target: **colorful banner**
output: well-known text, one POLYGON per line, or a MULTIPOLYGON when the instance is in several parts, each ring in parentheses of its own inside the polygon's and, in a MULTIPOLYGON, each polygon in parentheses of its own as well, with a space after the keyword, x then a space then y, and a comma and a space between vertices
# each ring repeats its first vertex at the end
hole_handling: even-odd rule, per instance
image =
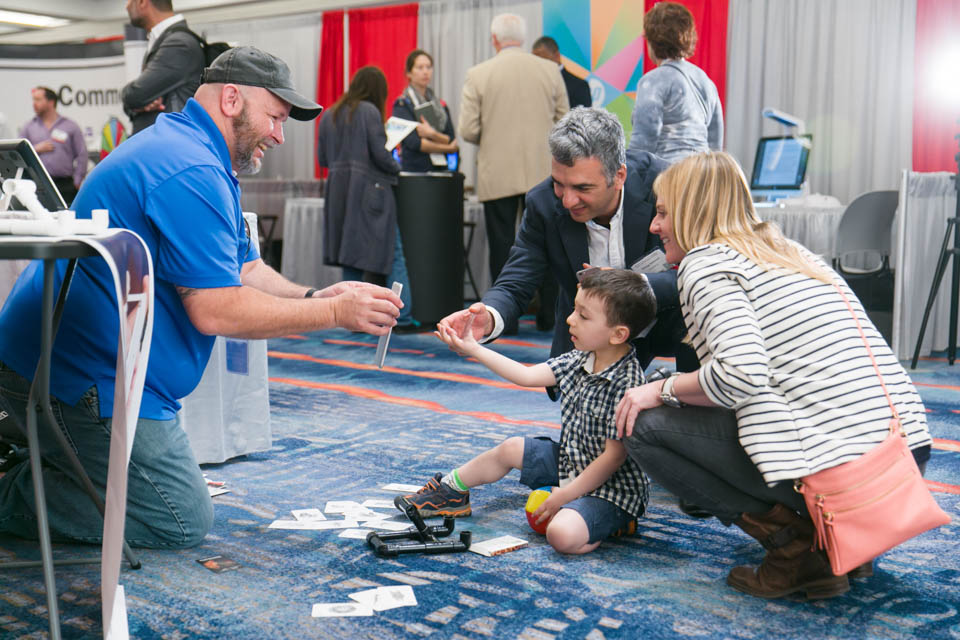
POLYGON ((604 107, 617 115, 624 127, 628 139, 632 129, 630 120, 637 83, 643 72, 644 42, 642 35, 643 3, 629 0, 607 0, 592 2, 577 0, 543 0, 543 32, 556 40, 568 71, 579 77, 586 79, 590 86, 594 105, 604 107))

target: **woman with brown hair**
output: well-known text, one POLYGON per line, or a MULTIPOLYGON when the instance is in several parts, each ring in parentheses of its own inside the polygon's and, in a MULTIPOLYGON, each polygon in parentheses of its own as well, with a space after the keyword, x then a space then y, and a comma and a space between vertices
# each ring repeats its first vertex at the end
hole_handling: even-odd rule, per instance
POLYGON ((662 172, 653 183, 658 205, 649 231, 660 235, 668 263, 679 264, 678 291, 688 334, 701 363, 700 369, 627 390, 617 410, 617 429, 625 434, 628 453, 651 478, 676 495, 709 511, 725 524, 735 524, 768 550, 759 569, 743 566, 731 569, 726 581, 732 588, 758 597, 777 598, 801 591, 809 598, 828 598, 849 590, 848 578, 873 575, 870 562, 845 575, 835 576, 822 549, 813 550, 814 529, 802 495, 794 491, 794 481, 855 459, 886 439, 894 406, 910 449, 922 472, 930 455, 931 439, 926 425, 925 410, 912 382, 845 282, 820 259, 781 235, 778 228, 757 218, 744 175, 734 159, 725 153, 704 153, 687 157, 662 172))
POLYGON ((388 287, 387 274, 405 285, 401 296, 405 305, 398 320, 398 326, 412 322, 406 268, 397 224, 396 203, 393 190, 400 168, 386 147, 384 112, 388 86, 383 72, 378 67, 368 66, 357 70, 346 93, 323 114, 318 129, 318 161, 320 166, 329 168, 325 190, 324 241, 323 252, 325 264, 343 266, 344 280, 360 280, 388 287))
POLYGON ((696 27, 692 16, 687 8, 677 2, 658 2, 644 17, 644 36, 647 42, 647 54, 657 67, 642 76, 637 86, 636 101, 632 114, 632 132, 629 150, 644 150, 659 156, 671 163, 693 153, 723 149, 723 113, 717 89, 705 72, 685 59, 693 55, 697 41, 696 27))

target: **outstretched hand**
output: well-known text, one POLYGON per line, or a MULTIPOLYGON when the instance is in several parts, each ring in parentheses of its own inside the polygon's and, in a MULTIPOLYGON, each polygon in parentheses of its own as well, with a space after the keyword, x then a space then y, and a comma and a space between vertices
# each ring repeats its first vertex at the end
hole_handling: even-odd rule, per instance
POLYGON ((439 324, 434 334, 446 344, 454 351, 462 356, 470 356, 475 354, 481 347, 473 334, 472 327, 475 315, 471 314, 467 320, 465 328, 462 336, 457 334, 453 329, 448 326, 443 324, 439 324))
POLYGON ((468 308, 448 315, 439 322, 438 327, 445 326, 454 332, 457 336, 464 337, 466 331, 470 331, 476 341, 480 341, 493 330, 493 321, 490 314, 483 303, 478 302, 473 304, 468 308))
MULTIPOLYGON (((388 289, 367 283, 355 282, 342 282, 332 286, 341 289, 333 298, 335 326, 355 331, 361 331, 378 336, 386 334, 396 323, 396 319, 403 304, 398 296, 388 289)), ((330 297, 324 293, 333 287, 321 291, 322 297, 330 297)))

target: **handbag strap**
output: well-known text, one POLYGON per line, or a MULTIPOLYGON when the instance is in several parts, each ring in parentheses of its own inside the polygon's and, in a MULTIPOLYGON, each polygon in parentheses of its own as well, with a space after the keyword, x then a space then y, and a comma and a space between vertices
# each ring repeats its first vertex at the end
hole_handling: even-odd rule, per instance
POLYGON ((843 300, 850 312, 853 318, 861 338, 866 348, 868 354, 892 413, 892 419, 890 425, 890 431, 896 433, 898 425, 900 427, 900 433, 904 436, 898 413, 893 403, 890 395, 885 384, 872 350, 866 337, 861 324, 849 300, 839 285, 834 282, 833 285, 843 300))

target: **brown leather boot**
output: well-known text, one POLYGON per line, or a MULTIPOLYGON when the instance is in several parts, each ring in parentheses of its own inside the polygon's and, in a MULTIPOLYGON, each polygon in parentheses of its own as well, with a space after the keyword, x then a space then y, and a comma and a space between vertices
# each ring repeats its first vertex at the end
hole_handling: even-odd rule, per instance
POLYGON ((802 591, 808 599, 827 598, 842 594, 850 589, 847 575, 834 576, 825 553, 821 550, 813 550, 814 527, 810 521, 800 517, 797 513, 778 503, 771 511, 761 514, 744 513, 735 523, 742 530, 757 540, 768 550, 759 568, 755 570, 747 566, 734 567, 727 576, 727 584, 739 591, 762 598, 778 598, 802 591))

